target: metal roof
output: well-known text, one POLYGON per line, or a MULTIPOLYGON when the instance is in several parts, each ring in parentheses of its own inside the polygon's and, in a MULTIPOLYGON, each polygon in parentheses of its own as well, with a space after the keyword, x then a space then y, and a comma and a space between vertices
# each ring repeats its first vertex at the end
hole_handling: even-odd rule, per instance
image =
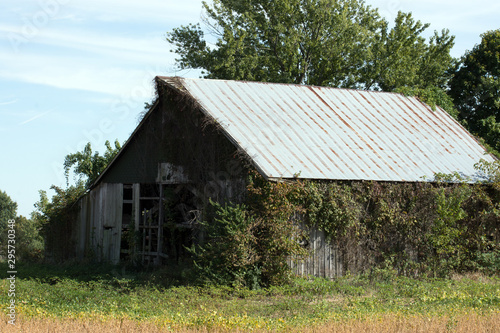
POLYGON ((458 172, 466 176, 476 177, 477 173, 474 166, 481 158, 490 161, 494 160, 491 155, 485 155, 485 149, 464 128, 442 109, 433 110, 416 98, 394 93, 341 89, 287 84, 159 77, 167 84, 188 93, 198 102, 204 112, 217 121, 231 140, 248 154, 257 168, 268 178, 293 178, 347 180, 410 181, 433 180, 435 172, 445 173, 458 172))

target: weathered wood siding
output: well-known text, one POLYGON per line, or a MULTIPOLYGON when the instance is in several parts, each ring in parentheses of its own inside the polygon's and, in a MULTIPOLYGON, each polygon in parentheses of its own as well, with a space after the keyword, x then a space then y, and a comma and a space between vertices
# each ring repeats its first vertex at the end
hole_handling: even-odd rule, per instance
POLYGON ((87 256, 93 256, 99 261, 118 263, 120 256, 122 215, 123 205, 123 185, 104 183, 95 188, 80 200, 80 213, 77 221, 79 233, 77 248, 77 256, 81 259, 87 256))
POLYGON ((309 242, 310 256, 304 260, 299 261, 291 258, 288 261, 293 273, 300 276, 312 275, 317 277, 330 278, 334 278, 343 275, 343 268, 340 256, 340 251, 328 243, 323 232, 316 229, 310 229, 309 242))

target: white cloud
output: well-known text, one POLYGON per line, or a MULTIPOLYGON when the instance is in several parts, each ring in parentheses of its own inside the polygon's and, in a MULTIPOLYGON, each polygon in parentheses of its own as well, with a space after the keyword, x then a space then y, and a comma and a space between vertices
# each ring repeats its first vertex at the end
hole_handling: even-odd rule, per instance
POLYGON ((0 24, 0 31, 4 32, 3 39, 12 44, 12 38, 16 38, 15 41, 21 42, 16 45, 11 45, 11 51, 16 52, 24 52, 24 47, 29 44, 37 44, 61 47, 67 49, 77 50, 99 54, 113 56, 120 60, 127 59, 140 62, 151 62, 159 58, 172 57, 169 51, 169 45, 166 41, 163 33, 136 36, 134 37, 124 37, 119 35, 107 34, 97 32, 78 29, 74 29, 58 30, 51 28, 42 31, 36 36, 32 38, 28 38, 23 35, 23 31, 12 25, 0 24))
POLYGON ((56 21, 66 21, 77 22, 79 23, 84 21, 84 17, 78 14, 64 14, 54 17, 55 22, 56 21))
MULTIPOLYGON (((65 89, 76 89, 96 92, 120 96, 138 86, 146 86, 146 80, 152 80, 154 76, 150 70, 146 68, 144 70, 113 67, 106 67, 98 66, 86 63, 84 59, 69 59, 58 57, 38 57, 29 55, 22 57, 21 64, 9 70, 0 69, 0 78, 18 81, 45 85, 65 89)), ((140 89, 142 97, 146 98, 152 94, 152 88, 140 89)))
POLYGON ((109 0, 85 0, 83 1, 72 1, 69 5, 73 9, 80 13, 94 14, 98 13, 97 18, 104 21, 121 21, 125 22, 131 20, 135 21, 144 20, 150 22, 154 21, 157 22, 178 21, 193 20, 199 20, 202 9, 201 0, 186 0, 180 1, 172 0, 168 1, 162 0, 144 0, 140 1, 132 0, 123 0, 118 2, 109 0))
POLYGON ((86 20, 96 20, 106 22, 130 22, 139 23, 140 21, 152 23, 152 22, 159 23, 199 20, 202 10, 201 0, 185 0, 181 1, 173 0, 123 0, 119 1, 113 0, 40 0, 36 1, 30 0, 18 0, 10 4, 9 12, 19 18, 24 17, 30 18, 40 12, 55 13, 53 19, 86 20))
POLYGON ((51 111, 45 111, 47 112, 42 113, 30 118, 30 119, 24 121, 20 123, 18 124, 20 125, 24 125, 33 121, 44 116, 50 112, 51 111))
POLYGON ((14 100, 7 101, 3 102, 0 102, 0 106, 15 104, 18 100, 16 99, 14 100))
MULTIPOLYGON (((174 70, 175 55, 169 51, 169 44, 159 36, 115 36, 111 34, 99 34, 95 32, 70 29, 64 31, 48 28, 24 45, 18 45, 20 50, 16 53, 14 48, 5 47, 0 50, 0 62, 7 65, 0 68, 0 78, 47 85, 60 88, 85 90, 115 95, 120 95, 148 81, 148 89, 141 89, 142 92, 148 91, 147 95, 151 95, 150 83, 155 75, 165 75, 174 70)), ((16 28, 11 25, 1 24, 0 29, 4 44, 8 45, 8 34, 13 34, 16 28)))

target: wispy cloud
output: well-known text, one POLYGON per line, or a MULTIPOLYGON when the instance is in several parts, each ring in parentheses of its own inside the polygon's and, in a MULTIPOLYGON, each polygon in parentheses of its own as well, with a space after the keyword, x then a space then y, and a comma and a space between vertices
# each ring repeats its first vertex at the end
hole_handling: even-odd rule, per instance
POLYGON ((201 0, 168 1, 162 0, 145 0, 141 1, 133 0, 123 0, 119 2, 118 8, 115 0, 87 0, 85 1, 73 2, 69 4, 72 9, 81 14, 107 22, 130 22, 131 20, 136 22, 141 21, 153 22, 184 21, 198 20, 202 11, 202 7, 201 0))
POLYGON ((84 21, 84 19, 81 15, 75 14, 65 14, 67 15, 62 15, 55 17, 54 18, 55 21, 66 21, 77 22, 79 23, 84 21))
POLYGON ((169 19, 195 15, 199 15, 202 7, 202 0, 164 1, 166 0, 144 0, 140 1, 134 0, 121 0, 118 4, 116 0, 86 0, 44 1, 22 0, 15 0, 10 6, 10 12, 28 14, 31 12, 50 9, 49 4, 60 7, 60 15, 64 15, 70 12, 75 12, 83 16, 90 16, 95 17, 95 13, 107 13, 112 14, 121 20, 130 21, 130 19, 140 19, 147 18, 150 23, 153 20, 164 21, 166 17, 169 19))
MULTIPOLYGON (((12 80, 40 84, 67 89, 77 89, 115 95, 121 95, 148 80, 147 87, 151 86, 150 81, 157 75, 164 75, 174 70, 175 55, 170 52, 168 43, 159 37, 144 37, 100 36, 96 34, 68 29, 65 33, 48 28, 39 39, 34 40, 29 51, 15 54, 7 48, 0 49, 0 62, 8 65, 0 68, 0 79, 12 80)), ((0 31, 12 31, 10 26, 0 23, 0 31)))
MULTIPOLYGON (((132 60, 138 62, 146 62, 166 57, 172 57, 170 50, 169 45, 165 40, 165 32, 159 32, 148 35, 140 35, 133 37, 127 37, 117 34, 104 34, 97 32, 69 28, 62 31, 59 29, 46 28, 37 38, 32 40, 31 43, 43 46, 47 46, 51 47, 56 46, 64 49, 68 52, 82 51, 97 55, 101 55, 112 56, 121 61, 126 60, 132 60)), ((16 33, 17 26, 12 25, 0 24, 0 32, 4 32, 0 38, 8 42, 8 33, 16 33)))
POLYGON ((13 100, 4 102, 0 102, 0 106, 13 104, 17 102, 19 100, 17 99, 13 100))
POLYGON ((33 121, 44 116, 50 112, 51 111, 46 111, 46 112, 39 114, 31 118, 20 123, 18 124, 20 125, 24 125, 33 121))
MULTIPOLYGON (((148 79, 148 84, 151 86, 150 82, 156 74, 154 69, 149 70, 146 65, 143 69, 114 67, 109 63, 102 64, 101 66, 97 66, 83 58, 77 58, 69 59, 62 57, 52 57, 48 56, 38 57, 34 55, 24 56, 20 65, 16 66, 9 71, 0 69, 0 79, 39 84, 64 89, 74 89, 120 96, 126 92, 130 92, 137 84, 141 85, 139 93, 145 90, 142 87, 142 82, 148 79)), ((151 89, 147 94, 153 94, 151 89)), ((0 62, 3 59, 0 53, 0 62)))

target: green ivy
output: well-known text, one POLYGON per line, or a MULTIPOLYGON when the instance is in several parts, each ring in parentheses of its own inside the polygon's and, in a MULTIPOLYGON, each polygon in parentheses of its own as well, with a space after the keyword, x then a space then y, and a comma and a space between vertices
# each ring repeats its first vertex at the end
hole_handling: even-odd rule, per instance
POLYGON ((457 175, 437 175, 434 182, 399 183, 366 181, 336 182, 324 182, 305 180, 284 180, 276 182, 268 181, 254 171, 249 174, 246 205, 212 203, 213 217, 202 223, 206 234, 205 243, 191 249, 201 276, 212 282, 257 288, 261 286, 276 285, 289 281, 291 270, 286 264, 288 256, 303 257, 308 253, 301 241, 306 238, 310 227, 324 232, 329 243, 337 247, 341 251, 344 269, 353 273, 367 271, 377 272, 381 270, 407 276, 446 276, 454 272, 477 271, 496 273, 500 270, 500 186, 497 164, 481 163, 477 168, 485 173, 486 182, 473 184, 457 175))
MULTIPOLYGON (((261 218, 280 223, 291 221, 299 214, 295 222, 324 232, 329 242, 341 250, 344 258, 357 257, 357 263, 344 262, 344 267, 353 273, 379 267, 394 269, 401 275, 445 275, 458 271, 485 270, 492 271, 498 261, 500 230, 500 188, 498 180, 490 170, 495 170, 495 165, 481 164, 480 168, 489 175, 487 183, 470 184, 458 175, 436 175, 436 182, 400 183, 355 181, 351 182, 284 181, 275 183, 267 181, 255 173, 252 177, 249 188, 250 209, 261 218)), ((287 241, 282 238, 278 237, 282 243, 287 241)))

